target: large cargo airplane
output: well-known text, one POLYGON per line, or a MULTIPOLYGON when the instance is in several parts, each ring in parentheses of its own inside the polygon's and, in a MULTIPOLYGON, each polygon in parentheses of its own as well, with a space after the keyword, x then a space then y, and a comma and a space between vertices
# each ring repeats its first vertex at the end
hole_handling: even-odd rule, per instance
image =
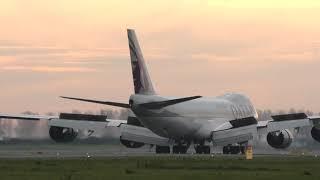
POLYGON ((279 115, 273 117, 268 121, 257 121, 258 116, 256 110, 247 96, 236 93, 229 93, 221 96, 215 97, 189 96, 191 97, 165 97, 157 94, 153 85, 134 30, 128 29, 127 31, 131 61, 134 89, 134 93, 130 97, 128 103, 124 103, 68 97, 62 97, 62 98, 119 107, 129 109, 130 114, 128 120, 113 120, 103 116, 96 115, 70 114, 62 113, 58 116, 24 115, 0 114, 0 118, 30 120, 47 120, 50 127, 49 134, 51 138, 57 142, 65 142, 72 141, 77 135, 77 130, 88 130, 91 134, 102 129, 108 131, 109 128, 119 128, 121 135, 119 138, 122 144, 129 148, 138 148, 144 145, 150 145, 155 146, 156 153, 186 153, 191 144, 195 148, 195 152, 201 154, 206 154, 210 153, 210 147, 217 146, 224 146, 223 153, 228 154, 236 154, 242 152, 245 146, 251 143, 260 134, 266 134, 268 144, 274 148, 287 148, 292 143, 293 137, 289 129, 296 129, 307 126, 312 127, 311 134, 314 139, 320 142, 320 129, 318 125, 320 121, 320 117, 309 117, 303 113, 279 115))

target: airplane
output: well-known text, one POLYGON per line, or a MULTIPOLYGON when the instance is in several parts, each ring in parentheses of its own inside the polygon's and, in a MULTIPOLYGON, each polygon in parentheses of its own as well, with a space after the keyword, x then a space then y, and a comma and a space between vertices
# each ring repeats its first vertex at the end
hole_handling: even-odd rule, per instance
POLYGON ((128 148, 139 148, 145 145, 155 146, 155 152, 166 154, 170 153, 179 154, 185 154, 192 145, 197 154, 208 154, 212 151, 212 147, 223 146, 223 154, 235 154, 244 153, 245 147, 249 145, 261 134, 265 134, 267 142, 271 147, 281 149, 289 147, 293 139, 293 136, 289 129, 298 129, 302 127, 312 127, 311 132, 313 138, 320 143, 320 116, 308 116, 303 113, 276 115, 267 121, 257 121, 258 115, 254 106, 248 97, 239 93, 229 93, 215 97, 205 97, 197 95, 186 97, 168 97, 159 95, 156 91, 151 80, 135 31, 132 28, 127 30, 132 70, 134 93, 129 98, 128 103, 115 102, 62 96, 62 98, 67 99, 118 107, 128 109, 130 113, 127 120, 120 120, 108 119, 107 116, 65 113, 61 113, 59 116, 29 115, 0 114, 0 118, 10 119, 33 120, 48 120, 49 130, 49 134, 52 139, 57 142, 70 142, 76 138, 78 130, 87 130, 91 134, 99 130, 107 130, 111 128, 118 128, 122 134, 119 138, 121 143, 128 148))

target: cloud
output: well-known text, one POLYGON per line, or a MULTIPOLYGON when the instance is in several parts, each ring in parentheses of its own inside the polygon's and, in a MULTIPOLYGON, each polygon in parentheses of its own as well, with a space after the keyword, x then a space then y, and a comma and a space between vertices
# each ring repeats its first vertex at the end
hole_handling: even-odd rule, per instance
POLYGON ((245 91, 256 100, 257 104, 272 108, 275 103, 300 104, 314 100, 313 108, 320 108, 319 103, 315 101, 320 88, 313 80, 304 80, 309 78, 319 77, 318 64, 320 57, 319 46, 313 42, 320 42, 319 8, 320 2, 311 0, 301 1, 296 0, 279 2, 275 0, 267 1, 235 0, 219 2, 214 0, 202 1, 197 0, 159 1, 147 1, 139 2, 139 7, 135 1, 104 1, 98 0, 86 1, 70 0, 66 1, 38 0, 23 1, 19 0, 11 0, 2 2, 0 9, 0 22, 5 25, 1 27, 0 42, 0 80, 3 84, 1 99, 7 99, 0 109, 7 110, 8 104, 12 104, 11 111, 23 111, 21 101, 32 102, 23 98, 36 96, 42 93, 46 94, 34 103, 30 103, 30 109, 40 108, 45 111, 54 108, 56 104, 45 105, 52 93, 62 93, 70 87, 70 93, 77 92, 79 96, 94 94, 101 97, 107 95, 111 98, 120 97, 126 99, 132 84, 126 32, 127 27, 135 28, 152 76, 156 85, 165 90, 168 95, 174 93, 182 95, 194 94, 192 90, 197 89, 200 94, 210 95, 230 89, 245 91), (304 88, 311 97, 296 101, 294 97, 302 97, 300 92, 292 84, 301 87, 313 87, 304 88), (290 86, 288 92, 278 97, 277 92, 290 86), (56 88, 55 80, 61 82, 61 88, 56 88), (39 91, 41 81, 46 89, 39 91), (89 82, 92 84, 84 89, 82 85, 89 82), (15 88, 16 92, 7 97, 15 88), (168 85, 168 79, 174 83, 168 85), (77 79, 79 84, 72 84, 77 79), (268 91, 271 96, 264 96, 268 91), (60 81, 69 78, 68 82, 60 81), (175 87, 179 81, 179 88, 175 87), (73 72, 67 74, 61 72, 73 72), (299 83, 293 81, 299 79, 299 83), (100 73, 89 73, 96 71, 100 73))
POLYGON ((14 56, 25 55, 46 54, 57 54, 66 53, 71 50, 67 49, 66 49, 51 47, 39 47, 21 46, 0 46, 0 55, 3 56, 14 56))
POLYGON ((16 61, 16 58, 9 56, 0 56, 0 65, 4 65, 12 63, 16 61))
POLYGON ((53 56, 59 56, 67 58, 74 58, 72 59, 93 56, 107 56, 111 57, 118 56, 128 56, 128 48, 105 47, 80 47, 64 46, 60 45, 56 46, 47 46, 27 45, 23 45, 13 42, 11 46, 7 44, 11 42, 6 40, 3 45, 0 39, 0 56, 6 56, 29 57, 35 57, 40 56, 38 57, 53 56))
POLYGON ((58 54, 75 55, 90 54, 94 53, 95 54, 100 54, 117 55, 127 53, 128 50, 123 48, 98 48, 100 47, 94 48, 88 48, 80 47, 76 48, 72 47, 52 47, 48 46, 16 45, 12 46, 4 45, 0 43, 0 56, 14 56, 25 55, 29 55, 58 54))
POLYGON ((1 70, 10 71, 24 71, 41 72, 50 72, 48 73, 55 72, 92 72, 96 71, 96 70, 92 68, 78 67, 58 67, 40 66, 4 66, 6 67, 2 67, 1 70))
POLYGON ((308 62, 317 61, 317 55, 312 52, 303 52, 299 53, 295 52, 285 53, 274 53, 270 52, 270 54, 262 54, 256 53, 252 51, 252 54, 230 55, 219 55, 212 53, 201 53, 193 54, 192 53, 191 58, 195 60, 203 60, 211 62, 219 62, 232 63, 236 62, 245 63, 245 62, 258 63, 264 62, 265 63, 272 63, 277 62, 286 63, 284 62, 291 63, 289 62, 301 63, 303 64, 308 62))

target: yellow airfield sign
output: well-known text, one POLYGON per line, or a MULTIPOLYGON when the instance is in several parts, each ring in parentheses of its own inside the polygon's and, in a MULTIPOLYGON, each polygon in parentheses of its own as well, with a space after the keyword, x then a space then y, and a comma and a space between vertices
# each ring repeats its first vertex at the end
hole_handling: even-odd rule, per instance
POLYGON ((250 145, 249 144, 246 148, 245 155, 246 153, 246 159, 249 160, 253 159, 253 147, 250 145))

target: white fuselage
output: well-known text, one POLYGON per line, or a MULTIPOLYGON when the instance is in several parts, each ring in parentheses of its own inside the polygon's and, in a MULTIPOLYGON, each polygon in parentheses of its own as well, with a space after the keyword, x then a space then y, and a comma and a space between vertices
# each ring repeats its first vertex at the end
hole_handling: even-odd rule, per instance
POLYGON ((139 106, 138 104, 174 99, 167 97, 163 97, 155 95, 139 95, 135 94, 130 97, 130 100, 133 101, 132 110, 143 125, 158 135, 172 139, 188 139, 192 140, 201 139, 210 139, 212 131, 220 130, 232 127, 229 121, 249 117, 253 117, 257 118, 257 113, 253 105, 247 97, 241 94, 230 93, 222 96, 214 97, 205 97, 169 106, 159 109, 147 109, 139 106))

